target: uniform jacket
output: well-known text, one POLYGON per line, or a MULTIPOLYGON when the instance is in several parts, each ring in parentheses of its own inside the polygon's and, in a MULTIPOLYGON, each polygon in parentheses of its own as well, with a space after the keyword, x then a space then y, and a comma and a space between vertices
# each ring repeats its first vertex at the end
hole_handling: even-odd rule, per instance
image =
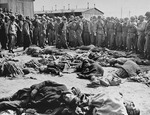
POLYGON ((143 21, 143 22, 138 23, 137 27, 138 35, 142 34, 144 32, 146 24, 147 23, 143 21))
POLYGON ((28 20, 24 21, 23 28, 23 34, 28 35, 30 35, 30 25, 28 21, 26 21, 28 20))
POLYGON ((104 34, 105 32, 104 22, 100 21, 99 20, 96 24, 96 30, 97 34, 104 34))
POLYGON ((122 32, 122 25, 119 21, 116 25, 116 32, 122 32))
POLYGON ((145 29, 145 33, 146 35, 150 35, 150 19, 146 24, 145 29))

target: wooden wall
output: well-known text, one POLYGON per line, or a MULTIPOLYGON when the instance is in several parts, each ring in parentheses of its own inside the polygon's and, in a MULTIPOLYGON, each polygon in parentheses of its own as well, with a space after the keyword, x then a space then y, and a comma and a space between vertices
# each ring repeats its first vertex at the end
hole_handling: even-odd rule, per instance
POLYGON ((89 19, 93 16, 102 16, 104 14, 102 13, 96 9, 94 8, 92 9, 90 9, 84 12, 82 12, 83 17, 88 20, 91 20, 89 19))
POLYGON ((22 14, 26 16, 33 17, 34 13, 34 9, 33 0, 0 0, 0 4, 7 3, 8 3, 8 9, 12 11, 14 13, 22 14))

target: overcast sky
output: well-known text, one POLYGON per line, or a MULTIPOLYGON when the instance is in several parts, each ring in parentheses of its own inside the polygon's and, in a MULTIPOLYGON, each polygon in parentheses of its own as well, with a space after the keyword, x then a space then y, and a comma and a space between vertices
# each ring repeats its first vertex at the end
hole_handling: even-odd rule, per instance
POLYGON ((104 16, 108 16, 121 17, 121 8, 122 10, 122 17, 129 17, 129 15, 130 13, 130 16, 139 15, 144 15, 146 11, 150 11, 150 0, 35 0, 34 5, 34 10, 37 11, 42 11, 44 5, 44 10, 52 10, 52 8, 55 9, 55 5, 57 5, 57 9, 63 9, 65 5, 66 10, 68 8, 68 4, 70 4, 70 8, 72 9, 79 8, 87 8, 87 2, 89 2, 89 5, 91 8, 94 7, 94 3, 96 7, 97 8, 103 12, 104 12, 104 16))

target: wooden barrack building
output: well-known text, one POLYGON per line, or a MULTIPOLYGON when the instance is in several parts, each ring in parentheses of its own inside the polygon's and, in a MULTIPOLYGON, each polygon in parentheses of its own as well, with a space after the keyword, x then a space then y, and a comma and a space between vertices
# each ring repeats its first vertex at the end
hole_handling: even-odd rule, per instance
POLYGON ((15 15, 15 13, 18 14, 22 14, 26 16, 33 17, 34 15, 34 3, 33 5, 34 0, 0 0, 0 8, 1 8, 5 11, 10 11, 14 13, 15 15))

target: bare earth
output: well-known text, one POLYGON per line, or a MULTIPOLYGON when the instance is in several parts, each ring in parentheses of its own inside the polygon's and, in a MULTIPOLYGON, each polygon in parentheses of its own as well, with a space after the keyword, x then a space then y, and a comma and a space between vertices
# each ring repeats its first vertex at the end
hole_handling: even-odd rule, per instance
MULTIPOLYGON (((150 115, 150 88, 145 85, 146 84, 131 82, 126 82, 122 84, 119 86, 101 87, 95 88, 88 88, 87 85, 88 83, 89 85, 90 81, 82 79, 78 79, 76 74, 72 73, 74 74, 65 74, 61 77, 48 75, 44 74, 29 74, 25 77, 29 77, 28 79, 21 78, 17 79, 10 80, 6 78, 2 77, 0 79, 0 98, 10 96, 20 89, 27 87, 29 87, 34 84, 39 83, 46 80, 51 80, 56 82, 65 84, 68 88, 69 89, 72 87, 76 87, 80 88, 81 91, 87 93, 93 93, 95 94, 101 92, 107 92, 113 94, 111 95, 115 95, 115 93, 121 92, 123 95, 125 99, 133 101, 137 107, 139 107, 141 111, 141 115, 150 115), (30 77, 36 78, 37 79, 30 79, 30 77)), ((24 55, 26 56, 20 56, 16 58, 20 60, 23 62, 26 62, 33 58, 29 56, 24 55)), ((115 68, 110 67, 106 67, 104 68, 105 72, 104 71, 105 75, 115 70, 115 68)))

